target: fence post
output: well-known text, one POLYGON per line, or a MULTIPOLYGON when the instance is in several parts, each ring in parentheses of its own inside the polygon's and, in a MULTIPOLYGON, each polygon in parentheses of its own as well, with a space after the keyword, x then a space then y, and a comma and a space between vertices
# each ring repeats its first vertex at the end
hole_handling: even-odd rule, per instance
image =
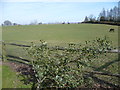
POLYGON ((5 42, 3 40, 2 45, 2 61, 5 61, 7 59, 6 46, 5 42))

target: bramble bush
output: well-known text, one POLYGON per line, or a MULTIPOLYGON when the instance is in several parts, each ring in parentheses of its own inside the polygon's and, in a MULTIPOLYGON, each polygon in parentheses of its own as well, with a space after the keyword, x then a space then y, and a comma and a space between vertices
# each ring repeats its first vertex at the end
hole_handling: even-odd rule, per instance
POLYGON ((45 41, 41 41, 40 39, 40 44, 38 45, 32 43, 31 47, 26 49, 26 50, 31 57, 32 59, 31 61, 32 67, 34 71, 36 79, 36 82, 34 82, 34 88, 54 87, 62 88, 69 87, 78 87, 87 83, 89 84, 92 83, 92 79, 90 78, 84 78, 84 70, 85 66, 80 62, 83 62, 87 64, 88 61, 90 61, 94 58, 96 58, 100 56, 98 55, 105 54, 106 50, 110 50, 112 48, 111 45, 111 41, 107 40, 107 37, 103 37, 105 38, 96 38, 95 40, 91 41, 86 41, 84 45, 77 44, 73 43, 69 43, 67 47, 64 47, 61 51, 60 46, 50 47, 48 45, 45 41))

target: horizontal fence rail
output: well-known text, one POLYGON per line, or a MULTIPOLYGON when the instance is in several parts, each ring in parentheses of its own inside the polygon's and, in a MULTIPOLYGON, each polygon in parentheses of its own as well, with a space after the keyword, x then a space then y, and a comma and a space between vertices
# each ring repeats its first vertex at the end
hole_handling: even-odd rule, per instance
MULTIPOLYGON (((13 43, 6 43, 6 44, 15 46, 24 47, 30 47, 30 45, 17 44, 13 43)), ((112 50, 107 50, 104 52, 111 53, 120 53, 120 50, 116 49, 112 50)), ((67 48, 61 47, 48 47, 51 49, 64 50, 69 50, 67 48)), ((80 49, 72 49, 75 50, 80 51, 80 49)))
MULTIPOLYGON (((110 86, 116 87, 120 87, 118 85, 114 85, 110 83, 109 83, 106 81, 100 79, 94 76, 95 75, 102 75, 109 76, 113 77, 120 78, 120 74, 105 73, 104 72, 96 71, 85 71, 85 76, 86 74, 88 78, 89 76, 95 79, 96 80, 98 80, 107 84, 110 86)), ((10 61, 19 63, 24 64, 30 66, 32 66, 29 59, 25 59, 25 57, 16 56, 12 55, 5 55, 8 57, 7 60, 10 61), (16 59, 18 60, 15 60, 16 59)), ((28 48, 32 46, 25 44, 27 45, 23 44, 9 43, 7 43, 3 42, 4 45, 10 45, 18 47, 28 48)), ((51 49, 64 50, 68 50, 68 48, 58 46, 52 47, 49 46, 48 48, 51 49)), ((113 50, 107 50, 104 52, 111 53, 120 53, 120 50, 119 49, 115 49, 113 50)), ((71 49, 73 50, 82 51, 78 48, 79 49, 75 48, 77 49, 71 49)), ((72 61, 75 61, 77 59, 79 59, 77 58, 74 60, 72 61)))
POLYGON ((119 77, 120 79, 120 74, 118 74, 106 73, 95 71, 84 71, 91 74, 96 74, 103 75, 112 76, 119 77))

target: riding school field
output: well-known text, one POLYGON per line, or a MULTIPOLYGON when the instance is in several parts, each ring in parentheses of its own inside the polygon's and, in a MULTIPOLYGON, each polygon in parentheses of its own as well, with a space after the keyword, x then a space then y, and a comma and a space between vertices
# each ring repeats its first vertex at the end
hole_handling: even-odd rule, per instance
MULTIPOLYGON (((112 41, 112 46, 116 48, 118 47, 118 26, 109 25, 101 24, 43 24, 41 25, 27 25, 9 26, 3 26, 2 29, 2 41, 6 43, 5 50, 5 54, 10 56, 10 55, 15 57, 11 58, 13 57, 7 57, 8 60, 20 61, 20 59, 18 58, 13 58, 16 57, 21 57, 25 59, 29 59, 29 58, 26 54, 23 48, 25 47, 20 47, 12 45, 7 44, 7 43, 11 43, 25 45, 29 45, 31 41, 32 42, 39 43, 40 40, 44 40, 45 41, 49 44, 52 45, 56 45, 63 46, 67 44, 68 43, 72 42, 77 44, 78 43, 83 43, 86 41, 96 40, 95 39, 96 37, 101 38, 106 37, 104 36, 108 37, 109 40, 112 41), (109 31, 111 28, 115 30, 114 32, 109 32, 109 31)), ((118 62, 119 62, 117 53, 108 53, 107 56, 100 56, 100 58, 98 59, 93 59, 92 62, 88 62, 91 64, 88 67, 91 69, 89 70, 111 73, 117 74, 118 72, 118 62)), ((104 76, 98 75, 94 75, 101 79, 105 80, 114 84, 118 84, 118 79, 114 77, 104 76)), ((4 83, 3 87, 11 87, 8 85, 10 85, 13 87, 15 86, 11 83, 7 82, 8 81, 4 75, 6 74, 7 76, 7 72, 5 71, 2 73, 4 74, 3 85, 4 83), (4 82, 7 83, 5 86, 4 82), (6 86, 7 84, 8 86, 6 86)), ((12 78, 11 82, 12 81, 14 81, 19 82, 19 78, 15 77, 18 79, 12 78)), ((20 87, 28 87, 30 86, 25 86, 20 83, 20 87)), ((3 65, 4 66, 3 69, 8 69, 7 67, 3 65)), ((14 78, 14 74, 12 72, 12 73, 14 78)))

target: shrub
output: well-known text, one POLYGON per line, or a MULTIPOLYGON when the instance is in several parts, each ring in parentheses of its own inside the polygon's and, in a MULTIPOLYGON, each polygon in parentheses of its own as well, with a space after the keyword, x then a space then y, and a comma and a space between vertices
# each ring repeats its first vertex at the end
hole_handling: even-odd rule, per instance
POLYGON ((87 64, 87 62, 92 60, 93 58, 97 58, 100 54, 104 54, 106 51, 107 50, 111 48, 111 42, 107 40, 106 36, 105 38, 96 38, 96 40, 90 41, 86 41, 86 42, 83 47, 82 45, 78 44, 71 43, 67 45, 69 46, 67 47, 62 50, 60 50, 60 46, 57 46, 53 48, 48 46, 48 45, 46 42, 42 41, 41 40, 39 45, 35 45, 33 42, 30 48, 26 49, 28 53, 32 58, 31 62, 33 69, 35 73, 35 78, 36 76, 37 81, 35 82, 33 87, 39 88, 48 87, 57 87, 61 88, 66 87, 78 87, 83 85, 86 83, 90 84, 92 82, 90 78, 84 78, 84 67, 86 67, 82 64, 83 62, 87 64))

